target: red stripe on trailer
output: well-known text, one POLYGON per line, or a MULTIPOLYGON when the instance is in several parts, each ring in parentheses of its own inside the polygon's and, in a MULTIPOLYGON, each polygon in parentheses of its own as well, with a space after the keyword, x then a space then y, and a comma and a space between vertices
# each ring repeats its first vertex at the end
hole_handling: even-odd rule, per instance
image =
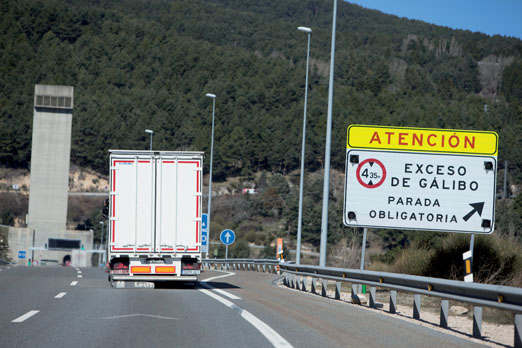
MULTIPOLYGON (((179 163, 188 164, 195 164, 199 169, 200 161, 179 161, 179 163)), ((199 197, 197 197, 196 204, 196 219, 199 218, 199 197)), ((199 222, 196 222, 196 244, 199 240, 199 222)), ((197 185, 196 192, 200 193, 199 192, 199 170, 197 173, 197 185)), ((196 251, 200 248, 199 247, 192 249, 186 249, 189 251, 196 251)), ((179 250, 184 250, 183 248, 179 248, 176 250, 181 251, 179 250)))
MULTIPOLYGON (((200 218, 199 207, 199 196, 197 196, 196 204, 196 243, 198 243, 199 239, 199 222, 197 219, 200 218)), ((201 172, 197 171, 197 183, 196 192, 199 193, 199 179, 200 173, 201 172)), ((197 168, 199 168, 199 160, 196 165, 197 168)))
MULTIPOLYGON (((113 195, 112 198, 112 217, 115 218, 115 195, 113 195)), ((112 223, 112 241, 114 244, 115 240, 115 220, 113 220, 112 223)), ((113 186, 112 190, 114 194, 115 193, 116 175, 116 170, 113 170, 113 183, 112 181, 113 186)), ((113 163, 113 167, 115 166, 117 161, 114 160, 113 163)))
POLYGON ((171 248, 161 248, 162 251, 172 251, 175 249, 171 248))
POLYGON ((112 249, 114 251, 124 251, 133 250, 133 248, 117 248, 113 246, 112 249))
POLYGON ((149 248, 137 248, 137 250, 142 251, 148 251, 151 249, 149 248))
POLYGON ((139 161, 137 162, 139 163, 150 163, 150 161, 141 160, 139 161))
MULTIPOLYGON (((196 221, 196 243, 198 243, 199 238, 199 221, 196 221)), ((199 218, 199 196, 195 198, 197 198, 196 205, 196 218, 199 218)))
MULTIPOLYGON (((115 167, 117 163, 134 163, 134 160, 113 160, 113 167, 115 167)), ((116 170, 113 170, 113 186, 112 191, 115 192, 116 190, 116 170)), ((112 223, 112 241, 114 244, 115 240, 115 220, 113 220, 112 223)), ((113 206, 112 216, 114 219, 115 215, 115 195, 113 195, 112 200, 112 208, 113 206)), ((131 249, 115 249, 114 246, 112 250, 133 250, 131 249)))
POLYGON ((176 162, 174 161, 163 161, 163 163, 169 163, 173 164, 176 162))

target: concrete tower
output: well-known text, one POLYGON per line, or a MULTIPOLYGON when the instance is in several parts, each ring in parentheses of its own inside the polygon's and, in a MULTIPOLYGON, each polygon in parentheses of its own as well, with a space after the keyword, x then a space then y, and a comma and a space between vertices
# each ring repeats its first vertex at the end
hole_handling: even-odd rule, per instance
POLYGON ((49 242, 49 238, 61 238, 65 235, 68 197, 68 185, 70 158, 73 98, 74 87, 68 86, 35 85, 34 108, 30 178, 30 190, 28 219, 27 224, 29 229, 34 230, 34 246, 41 246, 49 242))

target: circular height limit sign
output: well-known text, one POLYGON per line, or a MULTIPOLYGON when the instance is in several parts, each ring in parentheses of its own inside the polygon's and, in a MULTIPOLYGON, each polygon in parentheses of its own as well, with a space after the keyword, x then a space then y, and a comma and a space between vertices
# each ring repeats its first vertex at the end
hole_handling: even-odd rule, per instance
POLYGON ((378 160, 373 158, 369 158, 361 162, 358 166, 356 172, 356 176, 359 183, 363 186, 371 189, 379 187, 384 181, 386 177, 386 169, 382 162, 378 160))

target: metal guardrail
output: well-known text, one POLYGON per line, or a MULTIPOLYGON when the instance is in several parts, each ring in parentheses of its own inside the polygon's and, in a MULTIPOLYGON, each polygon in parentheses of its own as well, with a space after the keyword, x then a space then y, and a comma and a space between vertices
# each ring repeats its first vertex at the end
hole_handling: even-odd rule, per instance
POLYGON ((370 285, 369 307, 376 308, 376 287, 383 288, 390 290, 390 313, 396 313, 396 301, 397 291, 414 293, 413 314, 414 319, 420 319, 421 295, 441 298, 440 326, 448 329, 449 300, 467 303, 474 305, 473 318, 473 337, 482 338, 482 307, 489 307, 514 313, 514 324, 515 328, 514 347, 522 348, 522 288, 476 283, 392 273, 360 270, 280 263, 276 260, 260 259, 206 259, 201 262, 209 268, 213 265, 228 269, 252 270, 275 273, 278 265, 280 273, 284 275, 284 284, 295 289, 306 291, 306 278, 311 278, 311 292, 316 293, 316 279, 322 279, 322 295, 326 297, 326 286, 328 281, 335 281, 335 298, 340 300, 341 283, 346 282, 352 284, 352 300, 358 302, 357 288, 358 284, 370 285))

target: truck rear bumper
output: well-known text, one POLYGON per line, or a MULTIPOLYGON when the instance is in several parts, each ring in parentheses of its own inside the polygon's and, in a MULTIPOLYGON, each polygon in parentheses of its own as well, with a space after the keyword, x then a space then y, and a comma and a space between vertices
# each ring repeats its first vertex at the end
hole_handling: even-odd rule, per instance
POLYGON ((135 275, 131 276, 127 275, 112 275, 112 281, 142 281, 146 282, 169 281, 192 282, 198 280, 198 276, 194 275, 195 276, 168 276, 160 275, 162 276, 146 275, 135 275))

